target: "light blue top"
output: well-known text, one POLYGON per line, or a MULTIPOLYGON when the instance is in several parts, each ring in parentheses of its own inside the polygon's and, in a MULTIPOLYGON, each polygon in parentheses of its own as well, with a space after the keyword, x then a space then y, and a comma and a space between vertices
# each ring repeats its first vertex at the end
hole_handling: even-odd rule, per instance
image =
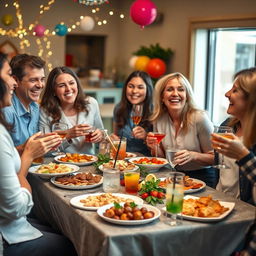
POLYGON ((21 163, 19 155, 8 132, 2 124, 0 124, 0 139, 1 143, 0 150, 0 216, 0 231, 4 239, 10 244, 22 242, 32 240, 42 236, 41 232, 30 225, 26 219, 26 216, 30 211, 33 205, 32 197, 30 193, 26 188, 22 188, 19 181, 16 173, 19 171, 21 163))
MULTIPOLYGON (((88 114, 85 112, 79 112, 77 120, 77 124, 88 124, 97 128, 102 129, 103 129, 103 125, 102 120, 100 114, 99 106, 95 98, 91 97, 88 96, 87 100, 88 98, 89 103, 87 106, 88 110, 88 114)), ((64 143, 63 148, 65 148, 65 152, 71 153, 90 154, 95 154, 93 143, 89 143, 85 142, 85 136, 80 136, 82 137, 73 138, 71 144, 68 144, 66 140, 64 143)), ((51 131, 51 125, 52 117, 45 113, 45 112, 42 108, 40 111, 39 129, 43 131, 43 127, 45 127, 46 131, 51 131)), ((68 129, 72 128, 74 126, 70 121, 70 119, 66 117, 63 111, 61 109, 61 118, 59 122, 68 124, 68 129)))
POLYGON ((29 107, 30 111, 28 112, 26 109, 15 94, 14 94, 12 98, 12 106, 10 106, 3 108, 3 112, 6 120, 9 123, 13 126, 13 129, 10 134, 13 140, 15 146, 21 145, 22 144, 31 136, 37 132, 38 132, 39 112, 39 106, 38 104, 34 102, 30 103, 29 107))

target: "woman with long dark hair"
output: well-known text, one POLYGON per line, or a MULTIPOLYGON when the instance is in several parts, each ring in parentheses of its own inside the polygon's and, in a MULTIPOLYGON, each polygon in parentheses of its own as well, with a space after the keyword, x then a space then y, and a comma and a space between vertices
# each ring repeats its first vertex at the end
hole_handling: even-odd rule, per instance
POLYGON ((141 153, 145 155, 150 155, 150 152, 144 142, 148 131, 152 131, 152 126, 149 120, 153 106, 152 103, 153 92, 153 88, 152 81, 150 77, 146 72, 140 71, 133 71, 128 77, 123 88, 121 100, 116 106, 114 110, 114 135, 111 136, 117 139, 117 137, 122 135, 127 138, 127 152, 137 152, 141 153), (142 116, 141 120, 136 127, 131 117, 133 105, 142 105, 143 109, 142 116))

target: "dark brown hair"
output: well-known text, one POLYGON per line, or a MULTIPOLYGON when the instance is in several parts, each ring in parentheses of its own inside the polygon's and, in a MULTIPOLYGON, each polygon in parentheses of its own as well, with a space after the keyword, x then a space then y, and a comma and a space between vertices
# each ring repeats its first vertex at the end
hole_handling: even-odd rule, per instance
POLYGON ((117 128, 118 130, 122 128, 126 125, 130 113, 132 108, 132 105, 128 100, 126 96, 126 90, 127 86, 131 79, 135 77, 139 77, 145 82, 146 86, 146 95, 145 99, 143 103, 143 117, 141 123, 140 121, 140 125, 144 128, 149 128, 151 124, 148 120, 152 110, 153 106, 152 100, 153 94, 153 86, 152 81, 150 77, 146 72, 140 71, 133 71, 128 77, 125 82, 125 84, 122 91, 122 95, 116 115, 116 120, 117 128))
POLYGON ((26 67, 41 69, 44 69, 45 65, 45 61, 40 58, 41 57, 25 54, 20 54, 13 57, 10 62, 10 65, 12 69, 12 73, 20 82, 25 75, 26 75, 25 70, 26 67))
MULTIPOLYGON (((2 108, 5 107, 4 104, 4 98, 7 92, 7 88, 5 83, 1 77, 0 75, 0 123, 5 126, 7 130, 11 130, 12 126, 6 122, 6 121, 2 112, 2 108)), ((7 55, 3 53, 0 53, 0 74, 3 67, 3 64, 6 62, 8 62, 7 57, 7 55)))
POLYGON ((79 79, 75 73, 70 69, 68 67, 62 66, 64 67, 57 67, 52 70, 49 74, 46 84, 45 88, 42 94, 42 98, 40 106, 47 114, 53 118, 51 125, 52 124, 56 122, 57 122, 61 119, 60 102, 57 96, 54 95, 54 90, 56 85, 56 81, 57 77, 61 74, 70 74, 75 79, 77 84, 78 92, 76 99, 74 103, 74 107, 75 109, 78 113, 84 111, 88 114, 88 110, 87 105, 90 103, 86 100, 86 96, 84 93, 80 83, 79 79))

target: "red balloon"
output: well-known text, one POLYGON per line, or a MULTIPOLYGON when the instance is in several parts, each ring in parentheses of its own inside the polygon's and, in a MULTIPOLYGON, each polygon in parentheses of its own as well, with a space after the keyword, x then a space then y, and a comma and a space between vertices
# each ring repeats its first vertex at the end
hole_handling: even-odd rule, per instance
POLYGON ((153 78, 158 78, 163 75, 166 71, 166 65, 164 61, 158 58, 154 58, 149 61, 146 69, 148 74, 153 78))
POLYGON ((136 0, 131 6, 130 11, 130 15, 133 21, 138 24, 143 28, 148 25, 152 23, 156 18, 157 14, 157 10, 155 4, 149 0, 136 0))

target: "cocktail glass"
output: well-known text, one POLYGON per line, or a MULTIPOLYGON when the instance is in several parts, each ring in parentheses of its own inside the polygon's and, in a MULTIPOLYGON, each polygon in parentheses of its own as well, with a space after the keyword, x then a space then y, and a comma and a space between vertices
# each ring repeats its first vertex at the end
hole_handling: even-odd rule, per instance
POLYGON ((166 158, 168 162, 171 167, 172 171, 175 171, 175 168, 176 164, 174 160, 175 154, 175 153, 179 151, 177 148, 168 147, 166 150, 166 158))
MULTIPOLYGON (((216 133, 221 136, 227 138, 232 139, 232 136, 229 134, 234 132, 232 127, 224 126, 214 126, 214 133, 216 133)), ((217 154, 217 160, 216 158, 217 163, 212 167, 224 169, 229 169, 230 167, 225 164, 224 159, 224 155, 220 153, 217 154)), ((216 150, 215 152, 217 153, 216 150)))
MULTIPOLYGON (((61 122, 57 123, 54 123, 52 126, 52 132, 56 132, 63 140, 67 135, 68 125, 64 123, 60 123, 61 122)), ((57 155, 61 154, 59 147, 57 147, 55 152, 52 152, 52 155, 57 155)), ((54 148, 53 150, 55 150, 54 148)))
POLYGON ((139 124, 141 121, 143 113, 143 105, 139 104, 135 104, 132 106, 131 117, 135 126, 139 125, 139 124))
POLYGON ((156 138, 157 142, 156 140, 155 149, 155 154, 157 158, 158 156, 158 149, 159 145, 165 136, 165 134, 158 132, 153 132, 153 136, 152 137, 156 138))
POLYGON ((167 220, 167 224, 173 226, 181 224, 181 223, 177 218, 177 214, 181 214, 182 212, 183 205, 184 191, 184 173, 178 172, 171 172, 169 178, 171 182, 167 184, 166 193, 166 204, 167 220), (170 218, 168 218, 168 214, 170 214, 170 218))

